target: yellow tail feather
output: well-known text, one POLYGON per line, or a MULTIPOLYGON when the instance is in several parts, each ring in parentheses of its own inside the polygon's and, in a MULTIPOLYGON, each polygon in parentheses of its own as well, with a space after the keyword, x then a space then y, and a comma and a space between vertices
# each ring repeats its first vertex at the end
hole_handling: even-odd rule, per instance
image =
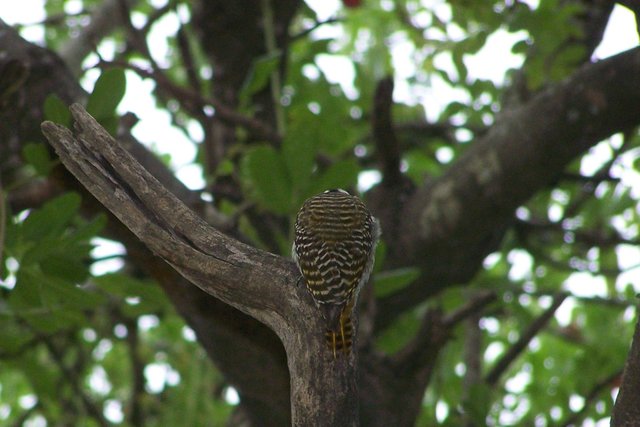
POLYGON ((325 335, 329 349, 332 351, 334 358, 337 358, 337 352, 343 352, 346 356, 350 352, 353 341, 353 325, 351 319, 351 313, 353 305, 352 303, 345 306, 340 316, 339 327, 338 331, 327 330, 325 335))

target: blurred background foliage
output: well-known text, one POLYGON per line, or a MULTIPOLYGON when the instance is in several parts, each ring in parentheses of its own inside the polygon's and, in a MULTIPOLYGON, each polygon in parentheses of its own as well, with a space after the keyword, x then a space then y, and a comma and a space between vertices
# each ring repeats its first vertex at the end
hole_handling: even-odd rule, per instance
MULTIPOLYGON (((198 139, 207 118, 193 116, 160 92, 151 91, 156 105, 195 148, 195 177, 189 186, 207 186, 230 179, 240 185, 244 199, 217 201, 219 211, 238 221, 240 231, 256 245, 289 257, 292 218, 304 199, 329 187, 365 191, 381 178, 373 150, 370 121, 375 87, 386 75, 396 75, 394 117, 402 153, 401 171, 417 185, 437 177, 506 110, 517 82, 530 95, 569 75, 583 61, 588 49, 574 41, 585 37, 577 21, 585 7, 579 1, 466 1, 368 0, 349 8, 338 5, 335 14, 321 18, 312 3, 302 5, 290 31, 293 39, 287 52, 274 50, 253 64, 239 99, 239 111, 252 114, 253 97, 269 83, 282 57, 286 56, 286 78, 281 84, 282 140, 277 144, 241 137, 212 170, 206 170, 204 147, 198 139), (508 45, 508 51, 492 51, 499 77, 478 76, 470 58, 494 46, 497 39, 508 45), (265 241, 246 212, 248 205, 275 220, 273 242, 265 241), (504 62, 516 64, 502 71, 504 62)), ((637 131, 609 138, 575 161, 558 181, 518 209, 507 237, 470 284, 449 289, 403 315, 378 338, 377 348, 390 353, 400 349, 418 330, 422 314, 431 305, 454 310, 478 290, 496 290, 500 300, 479 317, 482 343, 480 357, 485 375, 526 334, 533 322, 553 306, 549 323, 534 334, 495 388, 488 385, 465 388, 465 325, 460 326, 439 360, 438 370, 424 397, 419 425, 460 425, 461 408, 479 425, 569 425, 574 416, 578 425, 606 425, 633 330, 638 278, 638 160, 640 137, 637 131)), ((99 239, 106 220, 101 216, 88 220, 79 213, 80 196, 68 192, 38 207, 18 212, 8 211, 4 202, 0 294, 0 425, 141 425, 223 425, 238 399, 159 287, 126 262, 118 246, 99 239)), ((193 10, 190 1, 171 0, 131 3, 132 22, 148 31, 148 43, 167 44, 162 56, 154 58, 174 85, 189 85, 179 42, 190 45, 202 93, 208 93, 212 70, 189 24, 193 10)), ((126 49, 124 31, 119 29, 100 41, 97 51, 86 60, 79 78, 91 93, 88 110, 113 132, 117 129, 118 106, 136 72, 117 65, 149 66, 149 56, 126 49)), ((89 12, 101 3, 96 0, 52 0, 45 2, 46 21, 17 26, 22 30, 43 28, 43 43, 56 52, 89 23, 89 12)), ((384 243, 380 248, 373 282, 378 296, 400 289, 417 279, 417 269, 384 269, 384 243)), ((56 163, 41 144, 25 145, 25 165, 19 175, 23 181, 44 179, 56 163)), ((46 117, 60 123, 70 120, 53 97, 46 117)), ((172 168, 171 156, 143 137, 172 168)), ((4 196, 21 185, 18 181, 4 184, 4 196)))

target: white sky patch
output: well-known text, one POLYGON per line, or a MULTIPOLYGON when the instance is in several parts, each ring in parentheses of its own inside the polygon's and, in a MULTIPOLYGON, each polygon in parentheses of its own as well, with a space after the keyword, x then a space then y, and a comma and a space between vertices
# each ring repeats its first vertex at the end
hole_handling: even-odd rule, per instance
POLYGON ((435 413, 436 418, 438 422, 442 422, 448 417, 449 413, 449 405, 445 402, 443 400, 439 400, 436 404, 435 413))
MULTIPOLYGON (((612 177, 620 179, 624 187, 630 188, 630 196, 635 200, 640 199, 640 172, 635 165, 637 157, 640 157, 640 149, 636 148, 637 149, 630 150, 619 156, 610 169, 612 177)), ((614 135, 613 140, 620 135, 614 135)))
POLYGON ((501 253, 497 252, 493 252, 486 257, 483 262, 483 267, 488 270, 492 269, 501 259, 502 257, 501 253))
POLYGON ((119 400, 110 399, 105 402, 104 409, 104 415, 107 419, 113 423, 121 423, 124 419, 124 415, 122 403, 119 400))
POLYGON ((22 408, 26 410, 30 409, 36 405, 38 401, 37 396, 33 394, 26 394, 28 395, 24 395, 19 398, 19 404, 22 408))
POLYGON ((360 192, 365 192, 376 184, 380 182, 382 178, 382 176, 380 172, 376 170, 365 171, 361 172, 358 176, 358 182, 357 187, 360 192))
POLYGON ((143 315, 138 318, 138 325, 139 329, 143 331, 147 331, 158 326, 160 322, 158 317, 155 315, 143 315))
POLYGON ((83 3, 79 0, 69 0, 65 2, 64 7, 64 12, 67 14, 77 14, 83 11, 83 3))
POLYGON ((195 334, 194 330, 187 326, 183 326, 182 331, 182 337, 187 341, 191 342, 195 342, 197 338, 196 334, 195 334))
POLYGON ((437 17, 441 20, 445 22, 450 21, 452 17, 452 13, 450 5, 446 1, 442 0, 423 0, 419 3, 427 9, 432 10, 437 17))
POLYGON ((348 99, 356 99, 359 93, 354 85, 355 75, 356 75, 354 66, 352 62, 348 57, 342 55, 318 54, 315 60, 318 67, 323 73, 328 81, 333 84, 339 84, 348 99))
POLYGON ((112 386, 103 367, 99 366, 95 366, 92 370, 88 380, 89 386, 94 393, 104 396, 108 394, 112 390, 112 386))
MULTIPOLYGON (((11 406, 7 404, 0 404, 0 420, 5 420, 10 416, 11 412, 11 406)), ((1 392, 1 388, 0 390, 1 392)))
POLYGON ((123 99, 118 108, 120 114, 130 111, 136 114, 139 120, 131 132, 138 140, 159 154, 169 154, 171 158, 171 168, 176 171, 177 176, 189 189, 201 189, 205 184, 201 167, 193 163, 196 155, 196 147, 193 141, 202 141, 203 133, 200 126, 191 121, 186 125, 190 138, 180 129, 172 125, 170 114, 165 110, 155 108, 155 100, 152 94, 156 84, 149 79, 143 79, 133 72, 127 71, 127 90, 123 99))
POLYGON ((500 355, 505 351, 505 345, 501 342, 495 341, 490 343, 485 351, 484 356, 484 361, 490 364, 497 360, 500 355))
POLYGON ((517 394, 523 392, 528 384, 531 382, 531 376, 530 372, 521 371, 512 377, 508 379, 505 383, 505 387, 508 392, 517 394))
POLYGON ((492 317, 484 317, 480 319, 479 325, 481 329, 485 330, 491 335, 495 335, 499 330, 500 324, 498 320, 496 318, 492 317))
POLYGON ((613 157, 613 152, 611 146, 607 140, 605 140, 592 147, 583 157, 580 164, 580 174, 587 176, 592 176, 608 161, 613 157))
POLYGON ((513 44, 528 37, 527 32, 522 30, 515 33, 511 33, 503 29, 499 29, 488 37, 484 46, 475 55, 464 55, 463 60, 468 70, 470 78, 486 80, 490 80, 499 85, 503 85, 505 80, 505 74, 510 69, 516 69, 521 67, 524 60, 524 55, 515 55, 510 52, 513 44))
POLYGON ((573 317, 573 311, 576 306, 576 300, 572 297, 567 297, 563 302, 554 314, 556 320, 560 326, 564 327, 568 326, 571 322, 573 317))
POLYGON ((108 339, 101 339, 95 349, 93 350, 92 355, 95 360, 99 361, 103 360, 106 355, 112 350, 113 346, 112 342, 108 339))
POLYGON ((168 2, 168 0, 148 0, 148 1, 152 7, 156 8, 160 8, 165 6, 168 2))
POLYGON ((594 53, 594 57, 601 59, 608 57, 632 48, 638 45, 639 41, 638 34, 636 29, 635 16, 630 10, 616 3, 614 7, 604 34, 602 41, 594 53))
POLYGON ((126 251, 124 247, 121 243, 102 238, 92 238, 91 243, 94 247, 91 252, 92 258, 100 259, 103 258, 110 258, 96 262, 91 265, 91 271, 92 275, 97 276, 120 270, 124 264, 123 260, 120 258, 111 258, 115 256, 125 255, 126 251))
POLYGON ((430 77, 430 86, 426 89, 426 93, 423 97, 424 100, 423 105, 427 119, 432 122, 437 121, 444 110, 448 106, 450 102, 457 101, 463 103, 470 102, 470 95, 465 91, 459 88, 453 88, 443 79, 438 75, 434 75, 430 77))
POLYGON ((172 368, 168 363, 151 363, 145 367, 144 374, 147 384, 147 389, 152 393, 160 393, 167 386, 176 386, 180 381, 180 374, 172 368))
POLYGON ((592 297, 597 296, 603 298, 607 296, 607 287, 605 279, 601 276, 595 276, 588 272, 579 272, 573 273, 564 281, 562 288, 578 297, 592 297))
POLYGON ((167 13, 152 26, 147 38, 149 49, 152 57, 162 69, 171 65, 167 59, 169 55, 169 49, 168 38, 174 38, 179 28, 180 24, 178 17, 175 13, 167 13))
MULTIPOLYGON (((46 0, 21 0, 18 5, 12 3, 11 7, 6 6, 10 2, 5 0, 5 6, 0 12, 0 18, 10 25, 21 24, 31 24, 43 21, 46 17, 44 6, 46 0)), ((20 31, 21 36, 27 40, 42 45, 44 42, 44 28, 41 26, 28 26, 20 31)))
POLYGON ((511 266, 508 275, 509 279, 513 281, 519 281, 530 277, 533 264, 533 259, 529 253, 523 250, 515 249, 509 252, 507 259, 511 266))
POLYGON ((310 8, 313 9, 316 14, 318 21, 324 21, 328 19, 337 14, 337 12, 341 9, 342 5, 341 1, 337 0, 304 0, 310 8))
POLYGON ((618 265, 620 269, 627 270, 618 276, 616 283, 616 290, 622 292, 626 287, 630 285, 634 288, 635 292, 640 292, 640 249, 638 246, 622 244, 616 247, 616 252, 618 260, 618 265))
POLYGON ((227 403, 231 405, 237 405, 240 401, 239 395, 236 389, 232 387, 227 387, 224 394, 224 398, 227 403))

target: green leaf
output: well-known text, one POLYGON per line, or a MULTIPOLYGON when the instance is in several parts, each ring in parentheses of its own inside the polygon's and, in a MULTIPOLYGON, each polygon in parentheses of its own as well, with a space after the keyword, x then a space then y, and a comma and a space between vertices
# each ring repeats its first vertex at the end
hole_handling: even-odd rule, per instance
POLYGON ((84 262, 82 257, 75 253, 67 251, 60 253, 53 253, 41 260, 40 265, 44 274, 48 276, 62 279, 72 283, 80 283, 85 280, 88 274, 88 269, 84 262))
POLYGON ((48 363, 43 363, 43 359, 35 352, 29 352, 23 357, 16 360, 16 362, 25 377, 40 400, 55 402, 55 395, 60 393, 59 381, 60 371, 55 369, 48 363))
POLYGON ((348 188, 353 186, 357 183, 358 173, 360 172, 360 168, 354 159, 345 160, 339 161, 330 166, 327 170, 314 180, 311 186, 310 194, 317 194, 328 189, 339 188, 348 188))
POLYGON ((81 288, 74 283, 62 280, 43 273, 40 277, 42 284, 41 292, 48 306, 55 312, 61 311, 60 315, 67 317, 72 316, 74 320, 82 319, 83 315, 82 310, 93 308, 104 302, 105 298, 104 296, 81 288))
POLYGON ((381 272, 375 275, 375 293, 376 297, 380 297, 391 294, 406 286, 416 280, 420 274, 420 270, 417 268, 403 268, 394 270, 381 272))
POLYGON ((52 93, 45 99, 44 106, 44 115, 45 119, 62 125, 68 127, 71 125, 71 115, 67 104, 63 101, 54 93, 52 93))
POLYGON ((240 94, 240 99, 244 102, 248 102, 250 97, 265 87, 268 83, 271 75, 276 69, 280 62, 282 54, 280 51, 274 51, 255 60, 242 88, 240 94))
POLYGON ((103 72, 96 82, 93 91, 89 97, 87 105, 87 111, 102 124, 102 120, 114 117, 116 108, 124 96, 126 87, 126 77, 123 69, 113 68, 103 71, 103 72))
POLYGON ((404 313, 397 318, 390 327, 384 330, 376 341, 376 347, 389 354, 396 352, 405 346, 415 335, 419 328, 420 322, 420 317, 416 315, 416 311, 412 310, 404 313))
MULTIPOLYGON (((282 147, 282 154, 284 158, 290 180, 294 189, 303 191, 308 186, 310 177, 312 173, 316 151, 315 144, 315 138, 309 136, 299 137, 296 135, 291 135, 284 140, 282 147)), ((299 194, 302 191, 294 191, 299 194)))
POLYGON ((57 236, 61 235, 65 228, 75 216, 80 206, 81 198, 77 193, 69 192, 58 197, 48 202, 41 208, 32 212, 25 220, 22 225, 22 233, 24 238, 28 240, 35 241, 41 240, 45 237, 57 236))
POLYGON ((291 197, 291 183, 288 175, 286 171, 286 165, 281 155, 275 151, 272 147, 264 146, 254 148, 248 152, 243 160, 243 170, 248 179, 257 200, 268 209, 281 214, 289 212, 292 208, 291 197))
POLYGON ((72 235, 68 241, 71 243, 84 242, 96 236, 106 225, 107 219, 106 215, 101 213, 93 219, 78 226, 74 231, 72 235))
POLYGON ((141 302, 137 305, 127 305, 123 306, 123 310, 126 314, 134 316, 146 313, 157 311, 163 308, 167 305, 167 301, 163 292, 155 282, 146 281, 142 281, 120 273, 112 273, 93 278, 95 283, 103 290, 113 295, 123 299, 133 297, 139 297, 141 302))
POLYGON ((22 153, 24 158, 35 170, 38 175, 44 177, 48 175, 51 169, 55 166, 56 162, 51 159, 48 151, 45 145, 41 143, 31 143, 24 146, 22 153))
POLYGON ((486 425, 486 417, 490 409, 492 396, 492 389, 487 383, 477 383, 472 385, 471 385, 468 399, 463 403, 464 411, 471 420, 473 425, 486 425))

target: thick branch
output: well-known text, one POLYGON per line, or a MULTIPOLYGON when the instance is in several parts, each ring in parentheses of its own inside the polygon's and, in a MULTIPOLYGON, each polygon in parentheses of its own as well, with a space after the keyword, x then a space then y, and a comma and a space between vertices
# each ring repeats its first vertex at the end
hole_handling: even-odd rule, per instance
POLYGON ((635 426, 640 418, 640 316, 638 316, 636 327, 631 347, 624 370, 622 384, 613 410, 611 427, 630 427, 635 426))
POLYGON ((386 77, 379 82, 376 88, 374 99, 374 109, 372 117, 372 125, 377 154, 383 175, 383 180, 387 183, 393 185, 401 182, 400 163, 400 151, 393 123, 392 115, 393 95, 394 84, 393 77, 386 77))
POLYGON ((499 121, 480 139, 474 143, 444 175, 417 191, 405 208, 399 235, 402 250, 393 262, 398 265, 423 265, 423 279, 379 302, 378 324, 383 328, 398 314, 418 304, 430 295, 449 285, 468 282, 477 271, 486 255, 498 245, 515 209, 538 191, 553 182, 571 161, 604 138, 640 123, 640 111, 637 107, 640 91, 640 48, 636 48, 597 63, 584 66, 570 78, 538 95, 521 108, 503 113, 499 121))
POLYGON ((295 274, 290 263, 272 255, 264 253, 234 240, 212 228, 190 210, 145 170, 77 103, 70 108, 76 121, 75 135, 65 128, 46 121, 42 126, 44 133, 56 150, 61 160, 83 185, 155 253, 174 266, 179 272, 208 293, 270 325, 275 323, 273 312, 283 316, 286 311, 286 305, 292 294, 285 291, 290 283, 295 283, 295 274))
POLYGON ((44 134, 56 150, 62 162, 91 193, 156 254, 167 261, 182 275, 206 292, 268 325, 283 341, 287 355, 291 375, 292 423, 299 424, 356 425, 358 402, 355 368, 355 354, 351 353, 336 361, 324 342, 324 321, 303 286, 294 287, 298 277, 292 262, 235 241, 209 226, 191 211, 133 159, 80 105, 74 104, 70 110, 76 122, 74 133, 63 127, 50 122, 41 124, 44 134))
MULTIPOLYGON (((261 323, 193 286, 164 262, 153 254, 113 216, 110 216, 105 236, 124 243, 130 261, 155 280, 161 286, 176 309, 196 333, 200 343, 225 377, 240 392, 241 400, 238 410, 248 414, 254 425, 277 426, 290 424, 289 378, 284 350, 280 341, 272 331, 261 323)), ((27 42, 12 28, 0 20, 0 47, 7 55, 0 59, 0 68, 17 61, 28 69, 27 79, 21 86, 15 85, 17 98, 7 101, 11 107, 0 111, 1 123, 13 123, 15 126, 0 126, 0 167, 7 184, 12 182, 11 171, 22 166, 21 152, 22 144, 31 141, 44 141, 39 124, 43 119, 42 106, 47 95, 54 92, 67 103, 82 101, 86 95, 60 58, 51 51, 27 42)), ((20 187, 7 195, 8 208, 13 212, 36 207, 63 191, 78 191, 83 194, 83 212, 91 217, 104 209, 94 198, 83 192, 82 186, 61 169, 49 180, 20 187)), ((216 210, 210 206, 205 206, 196 192, 192 192, 176 179, 169 170, 138 142, 127 136, 125 143, 127 150, 166 187, 190 207, 205 216, 216 210)), ((162 8, 149 18, 148 25, 164 12, 162 8)), ((224 232, 235 232, 226 228, 224 232)))

